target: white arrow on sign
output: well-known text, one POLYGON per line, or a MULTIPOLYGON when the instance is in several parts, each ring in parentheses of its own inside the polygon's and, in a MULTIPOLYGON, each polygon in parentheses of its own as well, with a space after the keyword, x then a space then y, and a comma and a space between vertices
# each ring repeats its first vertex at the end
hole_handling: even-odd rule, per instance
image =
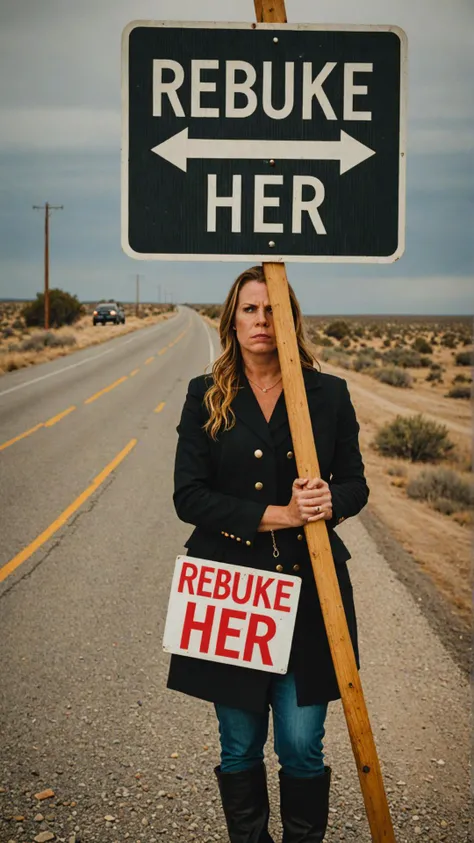
POLYGON ((259 140, 194 139, 188 137, 188 127, 150 150, 185 172, 187 172, 187 159, 255 159, 268 160, 272 158, 276 160, 340 160, 340 174, 344 173, 377 153, 373 150, 341 130, 340 139, 333 141, 259 140))

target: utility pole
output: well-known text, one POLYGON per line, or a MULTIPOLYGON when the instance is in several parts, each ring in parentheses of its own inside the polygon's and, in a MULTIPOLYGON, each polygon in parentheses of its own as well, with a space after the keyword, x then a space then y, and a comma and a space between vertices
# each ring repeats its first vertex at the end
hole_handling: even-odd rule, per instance
POLYGON ((140 283, 140 277, 138 273, 136 276, 136 301, 135 316, 138 317, 139 313, 139 309, 140 289, 139 291, 140 283))
POLYGON ((48 330, 50 325, 50 312, 49 289, 49 220, 51 213, 55 210, 62 210, 65 206, 54 206, 46 202, 44 206, 38 206, 34 205, 32 209, 39 210, 45 210, 44 247, 44 326, 45 330, 48 330))

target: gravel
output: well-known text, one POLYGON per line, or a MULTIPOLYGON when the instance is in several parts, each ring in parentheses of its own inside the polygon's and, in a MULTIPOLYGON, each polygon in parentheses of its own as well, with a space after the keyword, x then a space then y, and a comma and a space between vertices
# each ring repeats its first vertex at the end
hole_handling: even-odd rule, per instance
MULTIPOLYGON (((191 530, 177 521, 172 509, 170 487, 177 420, 188 380, 208 353, 208 338, 197 318, 183 341, 174 348, 175 366, 164 367, 145 388, 135 377, 131 382, 130 414, 122 413, 118 396, 114 421, 105 429, 113 456, 139 430, 139 444, 112 478, 35 559, 1 596, 0 647, 0 843, 125 843, 208 843, 228 840, 213 770, 220 757, 213 706, 165 689, 168 657, 160 650, 174 558, 191 530), (150 393, 167 404, 164 411, 150 422, 150 393)), ((398 843, 466 843, 469 839, 469 691, 466 676, 423 611, 416 579, 403 584, 359 518, 346 521, 339 530, 352 552, 351 569, 360 630, 363 687, 381 763, 398 843)), ((341 703, 331 704, 325 741, 326 760, 334 770, 327 841, 371 841, 341 703)), ((277 764, 269 741, 267 757, 275 843, 282 841, 278 815, 277 764)), ((64 494, 64 506, 75 498, 69 489, 64 494)))

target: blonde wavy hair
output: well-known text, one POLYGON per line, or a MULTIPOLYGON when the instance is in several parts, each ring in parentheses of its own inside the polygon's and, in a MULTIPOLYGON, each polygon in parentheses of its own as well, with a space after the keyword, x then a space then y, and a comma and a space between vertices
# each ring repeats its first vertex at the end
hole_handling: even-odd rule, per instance
MULTIPOLYGON (((212 366, 213 382, 204 396, 204 404, 210 416, 203 427, 214 441, 220 431, 227 431, 235 425, 235 416, 231 404, 241 385, 241 378, 243 371, 242 355, 236 333, 233 329, 240 290, 250 281, 266 283, 262 266, 255 266, 246 270, 239 275, 230 289, 224 304, 219 329, 222 352, 212 366)), ((304 332, 301 310, 292 287, 288 285, 298 347, 301 364, 305 368, 314 369, 315 360, 308 347, 304 332)))

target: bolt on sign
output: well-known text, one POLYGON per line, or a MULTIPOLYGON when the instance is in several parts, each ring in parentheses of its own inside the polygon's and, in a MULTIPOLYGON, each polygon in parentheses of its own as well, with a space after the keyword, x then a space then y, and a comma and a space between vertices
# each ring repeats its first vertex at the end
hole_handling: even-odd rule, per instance
POLYGON ((289 659, 301 582, 300 578, 261 570, 198 559, 193 557, 177 556, 173 578, 163 640, 163 649, 167 652, 277 673, 286 673, 289 659))
POLYGON ((123 34, 122 247, 129 256, 146 259, 239 260, 258 262, 308 261, 393 262, 404 251, 406 35, 394 26, 363 26, 145 22, 129 23, 123 34))

